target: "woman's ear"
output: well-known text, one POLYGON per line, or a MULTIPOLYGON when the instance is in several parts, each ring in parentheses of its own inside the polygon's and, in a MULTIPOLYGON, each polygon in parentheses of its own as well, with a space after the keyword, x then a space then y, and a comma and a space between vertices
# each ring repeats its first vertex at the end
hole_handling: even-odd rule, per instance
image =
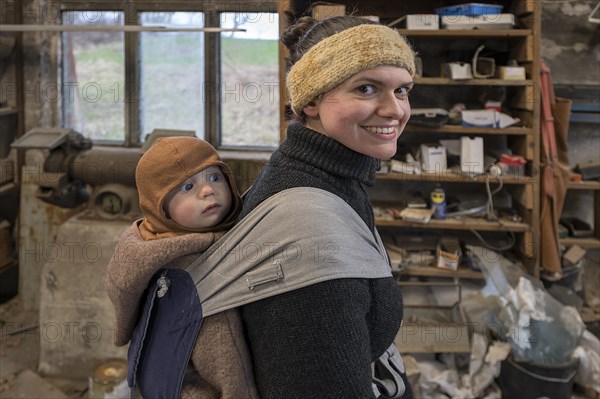
POLYGON ((308 117, 313 118, 317 117, 319 113, 317 103, 316 101, 310 101, 310 102, 306 104, 303 108, 303 110, 304 114, 308 117))

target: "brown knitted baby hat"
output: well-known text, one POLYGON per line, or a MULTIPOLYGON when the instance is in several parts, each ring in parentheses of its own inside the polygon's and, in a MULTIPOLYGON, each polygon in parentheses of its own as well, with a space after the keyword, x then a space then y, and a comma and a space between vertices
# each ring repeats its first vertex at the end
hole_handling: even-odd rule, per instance
POLYGON ((223 162, 214 148, 206 141, 193 137, 167 137, 158 139, 140 159, 136 169, 136 183, 139 195, 140 207, 144 217, 140 227, 140 232, 145 240, 176 236, 193 232, 215 231, 228 229, 235 223, 237 216, 241 210, 242 203, 230 168, 223 162), (232 206, 231 213, 218 225, 207 229, 195 230, 190 230, 183 227, 166 217, 163 207, 165 199, 170 192, 187 179, 211 166, 219 166, 223 172, 229 184, 232 194, 232 206))

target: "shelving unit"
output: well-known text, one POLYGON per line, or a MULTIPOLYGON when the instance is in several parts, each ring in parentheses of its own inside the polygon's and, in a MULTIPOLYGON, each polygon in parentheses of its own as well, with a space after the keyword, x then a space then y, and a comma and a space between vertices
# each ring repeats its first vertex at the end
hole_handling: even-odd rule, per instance
MULTIPOLYGON (((398 29, 412 44, 418 54, 423 55, 424 76, 414 78, 416 98, 422 100, 425 96, 418 97, 420 91, 428 92, 430 98, 436 98, 435 89, 440 91, 439 101, 447 104, 426 103, 422 102, 415 107, 430 108, 449 108, 448 101, 457 102, 471 99, 459 97, 487 90, 503 90, 506 97, 504 106, 510 110, 510 114, 521 120, 521 125, 502 129, 469 127, 446 125, 436 128, 408 125, 398 143, 408 145, 435 141, 439 138, 483 137, 485 141, 504 140, 513 153, 523 156, 528 163, 526 176, 514 176, 490 177, 489 182, 495 186, 501 181, 505 192, 510 193, 519 221, 501 217, 496 221, 489 221, 483 218, 467 217, 439 220, 432 220, 425 224, 380 218, 376 222, 379 229, 389 234, 454 235, 463 230, 467 236, 471 230, 488 235, 514 233, 517 238, 515 250, 531 274, 539 276, 539 180, 537 173, 539 169, 539 97, 537 93, 539 82, 539 11, 528 1, 516 0, 505 4, 504 11, 515 14, 519 24, 515 29, 487 30, 418 30, 398 29), (456 80, 437 76, 431 65, 446 62, 448 49, 469 50, 473 53, 482 42, 488 47, 504 49, 509 59, 514 59, 526 69, 526 79, 513 81, 494 78, 482 79, 456 80), (443 98, 454 96, 453 91, 463 91, 454 98, 443 98)), ((486 175, 473 176, 449 169, 432 173, 414 175, 391 172, 378 175, 373 197, 379 196, 381 206, 394 205, 394 194, 380 194, 391 190, 399 195, 406 194, 405 190, 419 190, 425 197, 436 184, 440 184, 448 192, 485 192, 486 175)), ((402 271, 408 275, 437 277, 441 275, 451 277, 481 276, 481 273, 460 269, 455 273, 428 267, 416 268, 406 268, 402 271)), ((432 13, 434 8, 444 6, 446 2, 424 2, 417 7, 413 4, 408 12, 425 14, 432 13)))
MULTIPOLYGON (((514 234, 516 238, 515 251, 530 273, 539 277, 539 177, 537 173, 539 169, 539 75, 540 8, 533 2, 526 0, 503 1, 503 13, 514 13, 517 24, 514 29, 436 30, 420 30, 396 29, 400 34, 406 37, 423 61, 423 76, 414 78, 415 85, 411 102, 412 108, 451 108, 449 102, 466 102, 466 96, 491 90, 503 92, 506 98, 503 104, 512 116, 520 120, 520 124, 503 129, 467 127, 447 125, 436 128, 423 127, 409 124, 399 140, 399 147, 445 139, 476 136, 483 137, 486 150, 488 142, 502 141, 515 154, 523 156, 528 162, 525 176, 508 175, 490 178, 489 183, 496 188, 500 182, 513 203, 514 215, 502 215, 495 221, 472 217, 430 221, 425 224, 409 222, 397 219, 376 218, 376 225, 383 234, 412 235, 470 235, 477 242, 472 231, 488 236, 514 234), (467 51, 472 55, 482 42, 488 49, 505 52, 507 59, 514 60, 526 69, 526 79, 520 80, 485 79, 453 80, 440 76, 440 64, 448 61, 448 49, 467 51), (418 100, 427 99, 427 93, 432 101, 418 104, 418 100)), ((448 191, 486 193, 486 176, 472 176, 449 169, 437 173, 414 175, 393 172, 377 174, 377 184, 369 193, 374 205, 398 208, 406 195, 416 188, 426 195, 439 183, 448 191)), ((393 2, 377 0, 368 3, 334 0, 333 3, 342 4, 355 15, 377 15, 383 24, 409 14, 433 14, 435 8, 453 4, 453 2, 426 0, 419 2, 393 2)), ((308 13, 312 1, 286 1, 280 10, 293 10, 297 16, 308 13)), ((443 276, 480 277, 481 273, 464 270, 454 273, 441 270, 443 276)), ((438 274, 433 266, 407 270, 406 273, 438 274)), ((281 111, 285 113, 285 103, 281 111)))

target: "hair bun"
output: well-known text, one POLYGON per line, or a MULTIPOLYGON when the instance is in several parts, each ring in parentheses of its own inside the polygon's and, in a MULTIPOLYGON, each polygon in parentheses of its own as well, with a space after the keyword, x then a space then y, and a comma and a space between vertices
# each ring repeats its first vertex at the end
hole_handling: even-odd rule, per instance
POLYGON ((285 31, 281 36, 281 40, 284 45, 291 51, 292 51, 301 39, 301 38, 319 21, 310 16, 304 16, 299 19, 296 23, 288 27, 285 31))

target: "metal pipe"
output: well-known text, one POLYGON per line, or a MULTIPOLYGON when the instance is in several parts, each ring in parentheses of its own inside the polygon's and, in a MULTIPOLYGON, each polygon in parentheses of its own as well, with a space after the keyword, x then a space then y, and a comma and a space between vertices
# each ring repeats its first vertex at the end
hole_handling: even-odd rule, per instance
POLYGON ((135 187, 135 170, 141 155, 140 148, 102 147, 94 147, 94 148, 76 155, 69 163, 69 175, 76 179, 92 185, 99 185, 111 183, 118 183, 128 186, 135 187))

